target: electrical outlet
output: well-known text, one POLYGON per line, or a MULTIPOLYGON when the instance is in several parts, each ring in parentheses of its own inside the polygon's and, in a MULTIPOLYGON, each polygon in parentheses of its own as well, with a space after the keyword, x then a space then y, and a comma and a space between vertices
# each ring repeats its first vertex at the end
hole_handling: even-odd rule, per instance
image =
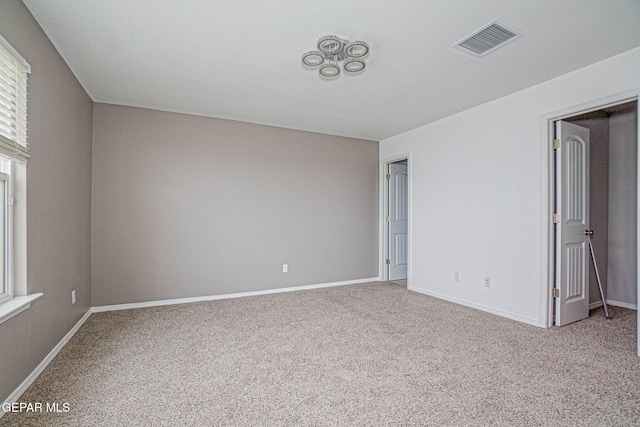
POLYGON ((75 304, 76 302, 76 291, 74 290, 73 289, 71 294, 72 304, 75 304))
POLYGON ((486 288, 490 288, 491 286, 491 278, 487 276, 485 276, 484 279, 484 287, 486 288))
POLYGON ((455 271, 454 274, 454 281, 456 282, 460 282, 460 273, 457 271, 455 271))
POLYGON ((282 271, 283 273, 287 273, 288 271, 288 264, 283 264, 282 267, 282 271))

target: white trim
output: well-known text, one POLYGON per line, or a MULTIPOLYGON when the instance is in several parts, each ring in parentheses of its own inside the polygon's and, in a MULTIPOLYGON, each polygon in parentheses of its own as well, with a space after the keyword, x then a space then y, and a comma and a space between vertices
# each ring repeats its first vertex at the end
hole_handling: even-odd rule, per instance
POLYGON ((42 292, 25 296, 21 296, 15 297, 7 301, 0 304, 0 323, 4 322, 23 311, 29 308, 32 302, 37 299, 43 296, 42 292))
POLYGON ((638 311, 638 307, 637 304, 622 302, 614 300, 607 299, 607 304, 611 306, 615 306, 629 309, 638 311))
POLYGON ((408 287, 409 290, 413 291, 433 297, 455 303, 503 317, 535 326, 540 327, 545 327, 544 321, 519 315, 509 312, 478 304, 430 291, 413 287, 408 287))
POLYGON ((492 307, 488 307, 484 305, 478 304, 461 299, 452 297, 423 289, 417 288, 407 288, 408 290, 440 299, 469 307, 509 319, 514 320, 543 328, 545 327, 543 320, 535 319, 531 317, 520 316, 519 314, 512 313, 508 311, 499 310, 492 307))
POLYGON ((555 187, 553 164, 553 149, 549 146, 554 137, 553 122, 553 115, 540 116, 541 140, 542 150, 541 193, 541 204, 542 208, 541 223, 542 236, 540 252, 542 261, 541 269, 542 267, 541 277, 547 280, 540 288, 541 295, 540 300, 540 318, 544 321, 547 328, 553 326, 554 316, 552 291, 555 281, 555 265, 554 248, 550 247, 554 244, 554 227, 553 222, 555 187))
MULTIPOLYGON (((602 301, 597 301, 589 304, 589 310, 590 310, 603 306, 603 305, 602 301)), ((607 303, 609 303, 608 300, 607 303)))
POLYGON ((0 407, 0 419, 5 413, 2 409, 5 405, 15 403, 26 390, 36 379, 55 357, 79 329, 90 316, 93 312, 91 307, 76 324, 62 339, 51 351, 44 359, 32 372, 14 391, 3 403, 0 407))
MULTIPOLYGON (((637 311, 638 307, 636 304, 629 303, 617 301, 615 300, 607 299, 606 301, 608 306, 613 306, 635 310, 637 311)), ((603 306, 603 305, 602 301, 598 301, 589 304, 589 310, 603 306)))
MULTIPOLYGON (((17 293, 16 286, 14 286, 13 263, 14 256, 13 253, 13 202, 9 203, 9 200, 13 200, 13 169, 15 169, 12 161, 0 156, 0 161, 8 163, 9 172, 5 173, 0 173, 0 181, 5 180, 5 191, 4 200, 0 200, 4 204, 6 217, 3 226, 5 227, 4 246, 5 267, 6 269, 4 278, 6 295, 12 298, 15 296, 24 296, 24 294, 17 293)), ((7 319, 0 317, 0 323, 7 319)), ((30 301, 28 306, 23 309, 25 309, 30 306, 30 301)), ((6 318, 12 317, 13 315, 6 318)))
MULTIPOLYGON (((637 243, 636 250, 637 254, 636 265, 636 270, 637 290, 636 294, 637 303, 636 307, 640 307, 640 238, 637 237, 640 236, 640 210, 636 204, 636 231, 637 235, 636 239, 637 243)), ((638 89, 635 94, 636 100, 636 133, 637 143, 640 143, 640 135, 637 134, 640 132, 640 115, 638 112, 638 106, 640 98, 640 89, 638 89)), ((639 358, 640 356, 640 334, 638 334, 638 330, 640 330, 640 310, 637 310, 636 331, 636 353, 639 358)), ((640 167, 636 167, 637 171, 636 179, 637 195, 637 201, 640 201, 640 181, 640 167)), ((638 144, 636 162, 636 166, 640 164, 640 144, 638 144)))
POLYGON ((141 308, 170 305, 198 302, 246 297, 253 296, 315 289, 340 286, 364 283, 379 281, 378 277, 369 278, 345 281, 326 283, 298 286, 265 290, 226 294, 184 298, 152 301, 133 303, 128 303, 102 306, 92 307, 93 313, 112 311, 141 308))

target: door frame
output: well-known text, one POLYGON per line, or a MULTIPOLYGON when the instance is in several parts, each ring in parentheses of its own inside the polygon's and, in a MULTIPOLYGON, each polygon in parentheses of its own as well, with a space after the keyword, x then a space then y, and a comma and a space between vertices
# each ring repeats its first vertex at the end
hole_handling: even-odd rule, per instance
MULTIPOLYGON (((541 116, 540 121, 543 160, 542 187, 544 192, 542 199, 542 216, 543 234, 542 238, 543 268, 542 277, 547 277, 547 286, 541 286, 541 297, 540 318, 546 320, 546 327, 551 327, 553 323, 553 304, 552 289, 554 285, 555 276, 554 231, 553 216, 555 189, 553 141, 554 137, 554 125, 556 121, 626 103, 635 101, 637 108, 638 130, 635 141, 638 146, 637 166, 637 196, 638 206, 640 206, 640 112, 638 108, 640 97, 640 89, 631 91, 622 93, 594 100, 578 105, 567 107, 541 116)), ((638 295, 637 302, 638 312, 636 329, 640 324, 640 209, 636 211, 637 233, 637 283, 638 295)), ((640 357, 640 337, 637 337, 637 353, 640 357)))
POLYGON ((410 289, 411 281, 412 251, 411 247, 412 237, 412 200, 411 196, 412 188, 412 179, 410 153, 405 153, 396 156, 380 160, 379 181, 380 194, 379 201, 379 280, 385 281, 389 279, 389 270, 386 265, 387 252, 389 247, 388 230, 388 225, 385 219, 389 215, 388 208, 389 193, 386 183, 386 176, 389 164, 405 160, 407 161, 407 177, 408 181, 407 186, 408 220, 407 229, 407 288, 410 289))

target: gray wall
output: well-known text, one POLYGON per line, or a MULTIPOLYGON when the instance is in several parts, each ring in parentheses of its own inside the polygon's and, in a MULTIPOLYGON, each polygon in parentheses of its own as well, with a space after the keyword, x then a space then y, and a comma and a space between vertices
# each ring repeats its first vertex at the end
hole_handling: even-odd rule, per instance
POLYGON ((373 277, 377 277, 378 143, 374 142, 196 116, 96 103, 94 107, 93 163, 92 294, 93 306, 251 291, 373 277), (289 263, 289 273, 282 273, 282 263, 289 263))
POLYGON ((609 196, 610 207, 609 222, 609 246, 608 299, 629 304, 637 304, 637 248, 636 244, 637 228, 636 216, 637 204, 637 109, 634 108, 612 114, 609 121, 610 133, 610 161, 609 196))
POLYGON ((30 308, 0 325, 0 401, 4 401, 35 368, 90 307, 91 140, 92 136, 92 102, 24 5, 18 0, 1 0, 0 5, 0 33, 32 65, 32 73, 29 77, 28 114, 29 125, 28 138, 32 155, 27 168, 27 222, 28 292, 33 293, 44 292, 44 297, 34 302, 30 308), (71 305, 71 289, 77 290, 77 304, 71 305))

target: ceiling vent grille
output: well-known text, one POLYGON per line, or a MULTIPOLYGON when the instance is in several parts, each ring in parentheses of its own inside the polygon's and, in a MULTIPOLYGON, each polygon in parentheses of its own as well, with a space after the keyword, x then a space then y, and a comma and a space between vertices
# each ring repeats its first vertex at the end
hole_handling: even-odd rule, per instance
POLYGON ((522 32, 499 21, 495 20, 452 46, 457 49, 469 54, 477 58, 482 57, 507 44, 516 40, 524 35, 522 32))

